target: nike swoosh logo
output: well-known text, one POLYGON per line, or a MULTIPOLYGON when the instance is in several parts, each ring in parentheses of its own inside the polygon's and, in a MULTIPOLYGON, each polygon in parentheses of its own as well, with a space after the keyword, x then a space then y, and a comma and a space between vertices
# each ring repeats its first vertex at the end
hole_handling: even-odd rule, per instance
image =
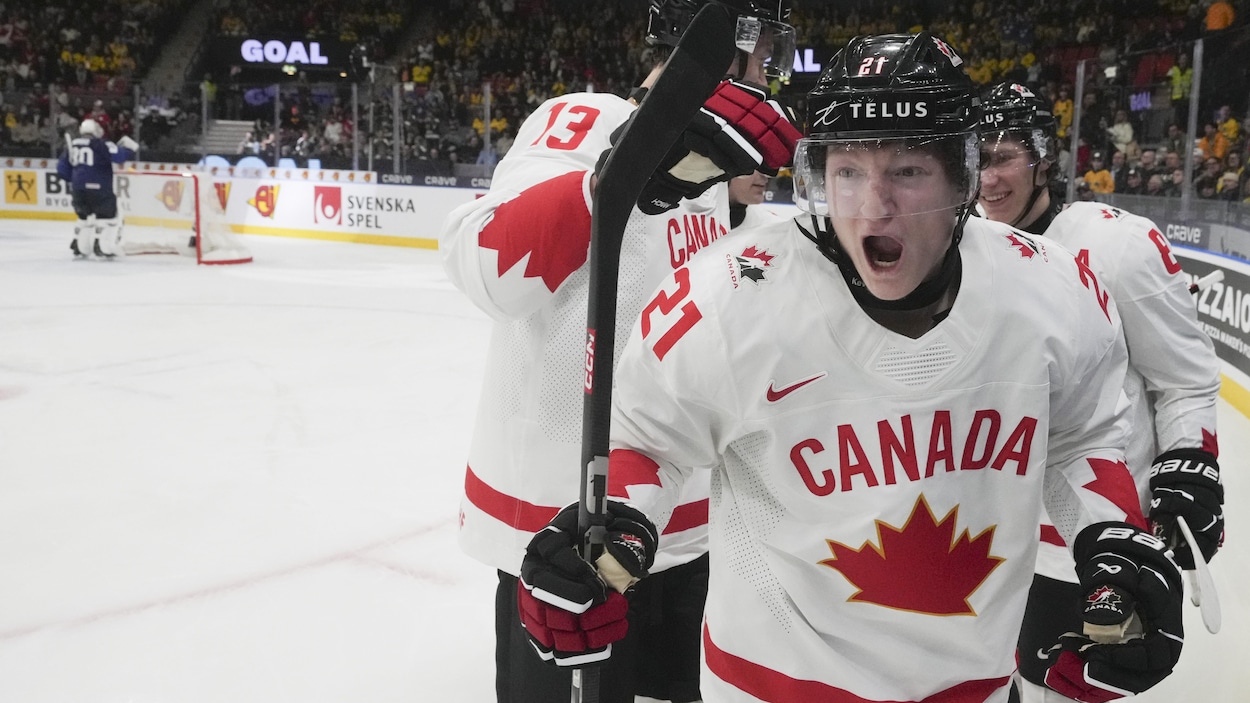
POLYGON ((777 402, 789 394, 802 387, 825 377, 827 374, 824 372, 816 375, 799 381, 779 389, 774 387, 774 382, 771 381, 766 393, 766 398, 768 402, 777 402))

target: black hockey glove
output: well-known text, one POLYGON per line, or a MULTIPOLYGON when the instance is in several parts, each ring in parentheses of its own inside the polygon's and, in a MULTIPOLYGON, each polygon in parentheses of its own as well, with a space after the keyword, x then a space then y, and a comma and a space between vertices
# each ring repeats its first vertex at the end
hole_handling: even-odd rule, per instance
POLYGON ((1105 522, 1087 526, 1075 539, 1074 554, 1079 579, 1086 596, 1083 614, 1085 633, 1066 633, 1051 650, 1045 685, 1067 697, 1087 703, 1101 703, 1148 690, 1171 673, 1179 658, 1183 642, 1182 609, 1183 589, 1180 571, 1170 558, 1162 541, 1129 523, 1105 522))
POLYGON ((1195 565, 1193 552, 1177 526, 1177 516, 1184 517, 1205 560, 1209 562, 1224 541, 1224 518, 1222 508, 1224 493, 1216 457, 1200 449, 1174 449, 1161 454, 1151 466, 1149 486, 1151 490, 1150 507, 1148 517, 1153 524, 1154 532, 1173 551, 1176 562, 1182 569, 1193 569, 1195 565))
POLYGON ((611 643, 624 637, 627 631, 628 603, 621 593, 646 574, 654 560, 658 539, 657 529, 641 512, 623 503, 608 501, 608 521, 604 555, 598 559, 598 570, 582 559, 575 547, 578 540, 578 505, 574 504, 560 511, 547 527, 536 534, 527 547, 522 564, 518 600, 521 619, 532 645, 542 658, 561 666, 576 666, 605 659, 611 654, 611 643))
POLYGON ((792 162, 797 141, 802 136, 790 111, 775 100, 770 99, 766 89, 732 79, 721 82, 664 159, 639 196, 638 205, 645 214, 654 215, 676 208, 681 199, 698 197, 713 185, 757 170, 771 176, 792 162))

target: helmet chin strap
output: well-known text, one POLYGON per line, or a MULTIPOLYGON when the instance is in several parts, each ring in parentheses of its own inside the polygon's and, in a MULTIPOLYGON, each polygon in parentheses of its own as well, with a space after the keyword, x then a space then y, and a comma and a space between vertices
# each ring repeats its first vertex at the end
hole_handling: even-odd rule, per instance
POLYGON ((812 215, 813 233, 809 232, 800 225, 802 233, 816 243, 823 255, 837 266, 857 303, 867 309, 898 311, 918 310, 933 304, 946 293, 961 274, 962 264, 958 245, 962 237, 964 227, 972 209, 971 204, 964 204, 960 209, 957 222, 952 232, 951 241, 936 275, 924 281, 906 296, 896 300, 882 300, 869 291, 851 260, 836 237, 831 220, 825 217, 825 228, 820 227, 817 216, 812 215))
POLYGON ((1049 207, 1032 222, 1021 224, 1029 215, 1043 193, 1049 191, 1049 183, 1037 184, 1037 165, 1032 166, 1033 172, 1032 182, 1033 188, 1030 198, 1018 217, 1008 224, 1012 226, 1034 234, 1043 234, 1055 214, 1054 207, 1049 207))
POLYGON ((749 53, 737 48, 737 57, 735 62, 736 66, 736 75, 733 76, 734 80, 741 82, 745 82, 745 76, 750 57, 749 53))
POLYGON ((1043 190, 1044 186, 1038 186, 1034 184, 1031 196, 1019 215, 1013 221, 1009 223, 1012 227, 1022 228, 1021 223, 1029 214, 1039 198, 1043 190))

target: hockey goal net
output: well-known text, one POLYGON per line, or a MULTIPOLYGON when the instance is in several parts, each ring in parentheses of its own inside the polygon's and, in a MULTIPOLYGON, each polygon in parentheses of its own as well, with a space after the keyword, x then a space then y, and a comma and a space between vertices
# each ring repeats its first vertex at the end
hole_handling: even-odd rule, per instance
POLYGON ((204 173, 172 172, 119 171, 116 177, 118 204, 123 220, 121 237, 122 249, 126 255, 159 254, 174 254, 195 257, 199 264, 238 264, 252 261, 252 254, 233 231, 226 217, 230 182, 204 173))

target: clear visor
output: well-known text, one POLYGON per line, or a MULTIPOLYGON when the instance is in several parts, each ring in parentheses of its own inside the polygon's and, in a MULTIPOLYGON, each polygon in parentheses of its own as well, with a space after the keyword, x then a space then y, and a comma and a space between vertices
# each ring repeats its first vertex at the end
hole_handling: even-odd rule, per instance
POLYGON ((1053 160, 1057 155, 1050 154, 1046 137, 1041 130, 1005 130, 983 134, 981 141, 981 170, 995 170, 999 175, 1034 169, 1042 160, 1053 160))
POLYGON ((794 28, 787 24, 753 17, 739 16, 737 23, 735 38, 736 48, 752 56, 761 63, 764 74, 770 79, 788 80, 793 70, 796 47, 796 33, 794 28))
POLYGON ((970 133, 935 137, 839 140, 808 138, 800 140, 795 159, 795 203, 805 212, 833 218, 885 219, 954 209, 972 202, 977 192, 980 154, 978 135, 970 133))

